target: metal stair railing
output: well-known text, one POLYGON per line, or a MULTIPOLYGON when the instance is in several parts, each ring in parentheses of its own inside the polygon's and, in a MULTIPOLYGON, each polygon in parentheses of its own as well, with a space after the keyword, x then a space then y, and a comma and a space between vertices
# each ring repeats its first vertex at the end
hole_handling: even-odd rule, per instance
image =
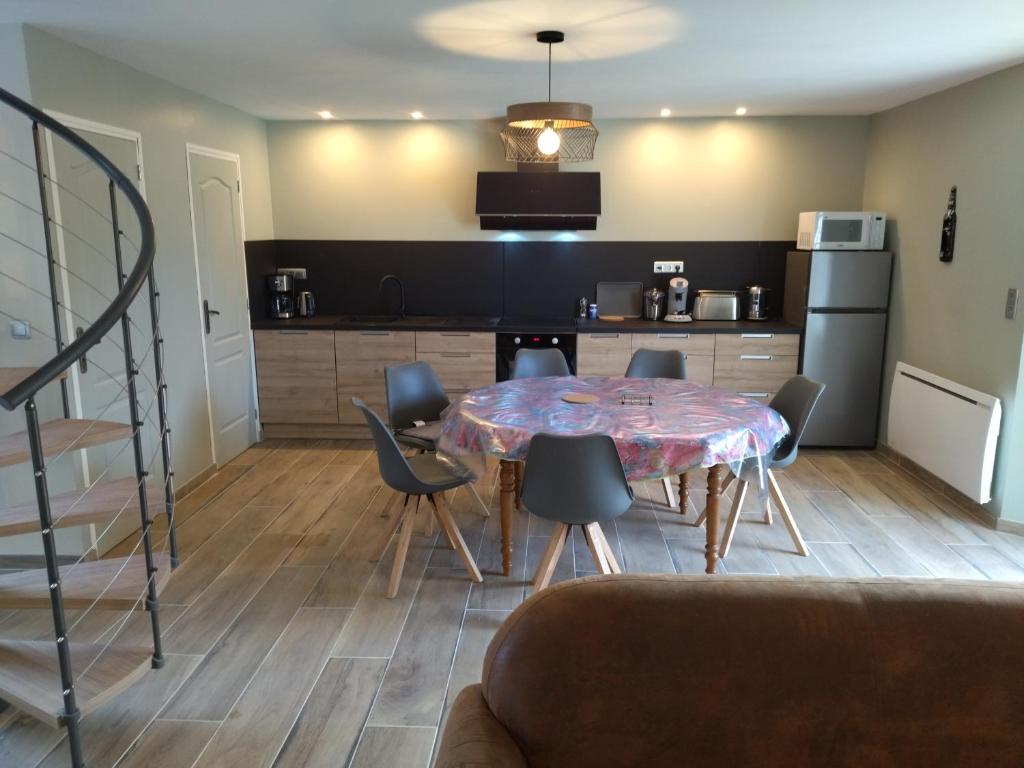
MULTIPOLYGON (((140 598, 151 617, 153 645, 152 667, 163 667, 155 559, 147 480, 156 455, 151 453, 148 464, 144 452, 142 431, 155 400, 157 412, 168 547, 172 569, 178 564, 174 516, 175 492, 164 363, 164 342, 160 329, 160 295, 154 274, 155 232, 149 209, 133 183, 113 163, 87 141, 55 119, 7 91, 0 89, 0 102, 30 120, 35 167, 0 149, 0 153, 35 172, 40 202, 38 210, 8 194, 2 195, 38 215, 42 223, 45 254, 6 234, 7 239, 46 258, 56 355, 0 395, 0 407, 10 411, 24 407, 29 448, 53 621, 63 709, 59 719, 67 730, 72 767, 85 768, 80 726, 81 714, 77 700, 62 582, 75 568, 61 567, 55 537, 55 524, 47 478, 47 457, 36 396, 46 386, 58 379, 64 419, 72 417, 65 372, 81 361, 120 323, 121 339, 126 382, 114 399, 127 392, 133 461, 141 526, 140 542, 146 567, 146 588, 140 598), (101 290, 82 278, 83 283, 109 302, 75 340, 65 340, 60 313, 72 311, 68 302, 62 302, 59 294, 60 270, 71 271, 56 259, 51 227, 69 231, 51 217, 49 194, 64 188, 44 172, 43 129, 71 147, 106 174, 109 196, 109 218, 85 200, 81 201, 112 225, 113 261, 93 244, 82 242, 115 266, 118 292, 112 297, 103 297, 101 290), (149 336, 143 364, 152 350, 155 382, 142 372, 133 352, 132 327, 144 332, 128 313, 145 286, 149 307, 149 336), (135 264, 129 272, 125 268, 121 240, 131 243, 120 227, 117 195, 119 191, 127 200, 141 231, 135 264), (153 401, 144 409, 140 408, 138 382, 139 377, 153 388, 153 401)), ((51 463, 69 451, 78 449, 74 441, 50 459, 51 463)), ((0 270, 0 278, 8 278, 36 293, 40 292, 0 270)), ((71 506, 80 502, 99 481, 91 483, 71 506)), ((107 531, 128 505, 127 501, 108 524, 107 531)), ((110 372, 97 365, 97 369, 114 379, 110 372)))

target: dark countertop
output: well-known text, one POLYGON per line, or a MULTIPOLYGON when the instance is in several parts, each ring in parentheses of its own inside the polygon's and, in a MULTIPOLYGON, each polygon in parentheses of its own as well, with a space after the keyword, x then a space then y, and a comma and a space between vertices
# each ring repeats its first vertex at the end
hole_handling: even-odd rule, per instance
MULTIPOLYGON (((424 316, 409 316, 401 319, 372 316, 319 315, 311 318, 295 318, 287 320, 262 319, 252 321, 251 326, 254 330, 370 330, 490 332, 507 328, 497 328, 501 319, 496 317, 424 316)), ((628 319, 621 321, 577 320, 577 331, 581 333, 613 333, 617 332, 640 333, 764 333, 799 334, 802 329, 779 319, 760 321, 695 321, 688 323, 672 323, 639 319, 628 319)))

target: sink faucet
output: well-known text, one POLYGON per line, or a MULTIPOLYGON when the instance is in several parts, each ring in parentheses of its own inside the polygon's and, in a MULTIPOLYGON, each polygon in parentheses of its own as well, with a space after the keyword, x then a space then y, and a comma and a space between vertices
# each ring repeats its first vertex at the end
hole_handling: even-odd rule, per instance
POLYGON ((404 318, 406 309, 405 290, 404 284, 400 278, 394 274, 388 274, 381 278, 378 287, 378 294, 380 295, 387 281, 392 280, 396 282, 400 290, 400 295, 401 299, 399 315, 400 318, 404 318))

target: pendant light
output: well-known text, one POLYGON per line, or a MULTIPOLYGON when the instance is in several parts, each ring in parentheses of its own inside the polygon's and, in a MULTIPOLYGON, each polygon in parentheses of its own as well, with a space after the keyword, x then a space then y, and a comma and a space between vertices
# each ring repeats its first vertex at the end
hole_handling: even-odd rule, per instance
POLYGON ((504 146, 506 160, 524 163, 545 163, 592 161, 598 132, 592 121, 592 109, 591 105, 575 102, 551 102, 551 80, 552 46, 565 40, 564 32, 556 31, 543 31, 536 34, 537 41, 548 46, 548 100, 544 102, 533 102, 509 105, 507 109, 507 122, 500 135, 504 146))

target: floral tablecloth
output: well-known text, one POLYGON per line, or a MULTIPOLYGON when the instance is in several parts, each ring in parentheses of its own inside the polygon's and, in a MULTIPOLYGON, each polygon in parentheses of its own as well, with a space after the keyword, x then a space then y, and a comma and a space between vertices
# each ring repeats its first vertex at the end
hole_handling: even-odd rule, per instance
POLYGON ((572 435, 600 433, 612 436, 629 480, 665 477, 700 467, 728 464, 735 472, 746 463, 762 464, 755 459, 769 455, 789 432, 785 419, 766 405, 728 391, 680 380, 589 377, 553 377, 506 381, 470 392, 462 401, 450 408, 444 419, 437 451, 462 463, 487 453, 506 460, 525 460, 530 440, 537 433, 572 435), (653 405, 622 405, 622 392, 651 395, 653 405), (563 401, 563 394, 594 394, 599 400, 591 404, 574 404, 563 401))

